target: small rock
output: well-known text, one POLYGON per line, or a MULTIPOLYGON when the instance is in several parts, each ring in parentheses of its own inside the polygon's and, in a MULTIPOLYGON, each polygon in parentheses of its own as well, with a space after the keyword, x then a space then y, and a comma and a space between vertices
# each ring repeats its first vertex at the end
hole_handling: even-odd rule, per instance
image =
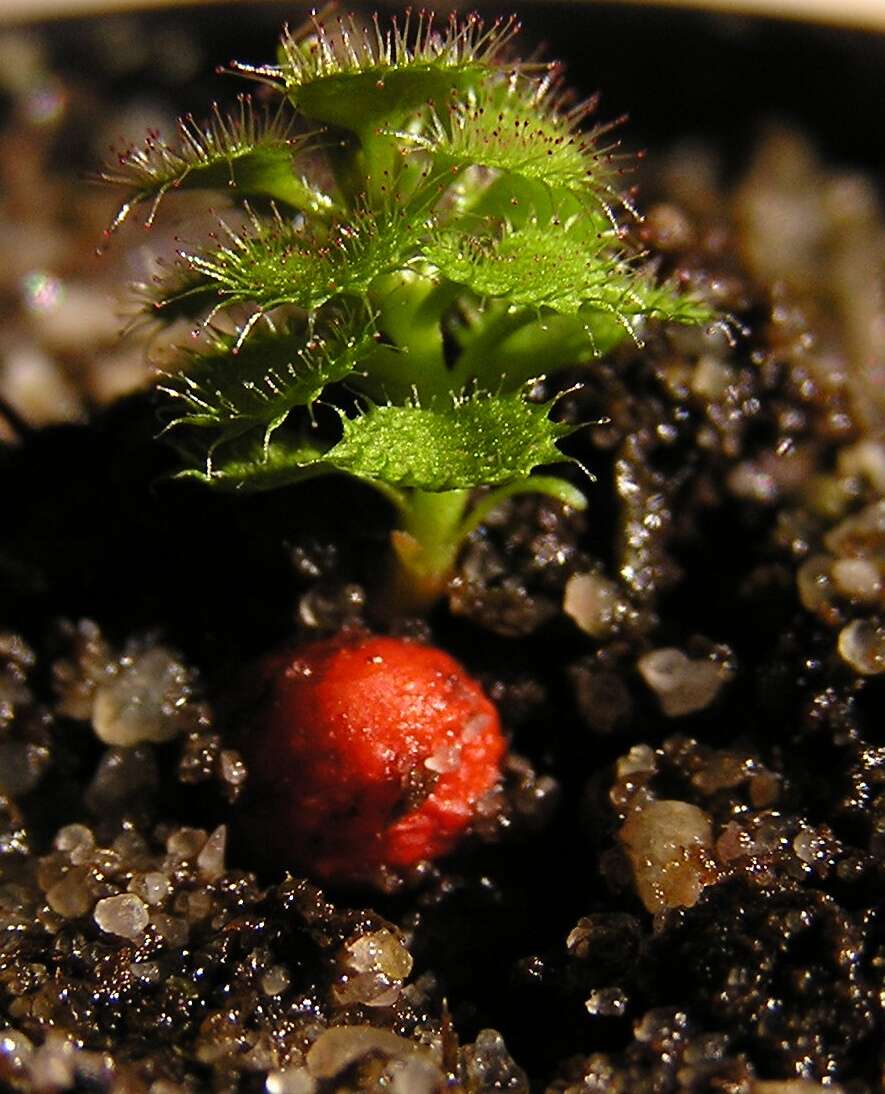
POLYGON ((136 978, 148 983, 157 983, 160 979, 160 966, 155 962, 133 962, 130 966, 131 972, 136 978))
POLYGON ((219 755, 221 778, 235 788, 241 786, 247 776, 247 768, 237 750, 225 749, 219 755))
POLYGON ((410 953, 398 938, 389 930, 383 928, 370 934, 363 935, 347 946, 349 965, 357 972, 371 972, 378 971, 393 980, 404 980, 411 972, 413 961, 410 953))
POLYGON ((710 818, 700 809, 686 801, 652 801, 630 815, 621 830, 620 836, 632 865, 636 887, 643 904, 651 913, 674 907, 690 907, 697 903, 705 886, 715 880, 716 873, 711 854, 712 835, 710 818))
POLYGON ((500 1091, 512 1094, 529 1094, 529 1084, 525 1072, 515 1064, 506 1047, 502 1035, 495 1030, 487 1029, 480 1031, 473 1046, 467 1046, 463 1053, 469 1089, 479 1091, 500 1091))
POLYGON ((225 855, 227 835, 227 829, 225 825, 219 825, 209 836, 197 857, 196 864, 201 876, 208 881, 213 882, 223 875, 225 870, 225 855))
POLYGON ((87 885, 89 871, 86 866, 74 867, 58 882, 50 888, 46 895, 47 902, 54 912, 68 919, 77 918, 89 912, 94 905, 94 898, 87 885))
POLYGON ((869 505, 859 512, 848 517, 827 533, 824 540, 827 550, 837 556, 872 558, 885 553, 885 498, 869 505))
POLYGON ((598 573, 574 574, 568 581, 565 587, 563 605, 564 612, 573 619, 580 629, 592 637, 602 639, 610 636, 615 629, 623 599, 616 583, 598 573))
POLYGON ((91 829, 81 824, 70 824, 59 829, 54 840, 54 847, 58 850, 67 852, 73 855, 76 851, 89 850, 95 846, 95 840, 91 829))
POLYGON ((339 1005, 359 1003, 369 1006, 388 1006, 396 1001, 402 987, 402 982, 411 972, 412 958, 407 949, 395 934, 385 928, 359 937, 345 946, 341 960, 343 970, 334 987, 334 998, 339 1005))
POLYGON ((134 875, 128 886, 128 890, 136 895, 147 904, 153 906, 161 905, 171 891, 171 884, 167 875, 161 872, 153 871, 143 875, 139 874, 134 875))
POLYGON ((816 613, 827 611, 830 607, 835 593, 832 570, 833 558, 828 555, 817 554, 808 559, 800 566, 796 576, 796 581, 801 603, 808 611, 816 613))
POLYGON ((286 990, 290 982, 290 977, 288 972, 284 966, 278 965, 272 967, 262 976, 261 983, 262 991, 267 995, 272 997, 280 994, 286 990))
POLYGON ((438 1068, 428 1060, 418 1056, 414 1056, 408 1059, 399 1061, 390 1066, 391 1079, 389 1086, 390 1094, 437 1094, 450 1086, 438 1068))
POLYGON ((838 638, 838 651, 842 658, 860 675, 868 676, 885 673, 885 627, 872 620, 856 619, 842 629, 838 638))
POLYGON ((857 475, 867 479, 878 493, 885 494, 885 443, 868 438, 840 450, 837 459, 839 473, 845 475, 857 475))
POLYGON ((166 850, 173 859, 179 861, 187 861, 196 859, 205 846, 208 837, 205 830, 187 827, 181 827, 169 836, 166 843, 166 850))
POLYGON ((316 1088, 316 1082, 307 1069, 302 1067, 270 1072, 266 1078, 265 1087, 267 1094, 313 1094, 316 1088))
POLYGON ((837 588, 842 595, 861 603, 872 604, 878 601, 881 595, 883 586, 878 566, 870 560, 859 558, 846 558, 837 560, 832 565, 832 578, 837 588))
POLYGON ((657 770, 657 761, 654 750, 645 744, 633 745, 629 752, 617 760, 615 769, 618 779, 626 779, 636 775, 653 775, 657 770))
POLYGON ((133 894, 127 893, 100 900, 95 906, 94 917, 96 924, 104 931, 134 941, 140 939, 149 922, 148 910, 143 901, 133 894))
POLYGON ((310 1073, 315 1079, 331 1079, 369 1052, 376 1052, 391 1058, 404 1058, 421 1051, 415 1043, 386 1030, 364 1025, 333 1027, 325 1030, 312 1045, 307 1055, 307 1066, 310 1073))
POLYGON ((589 1015, 604 1017, 622 1017, 626 1012, 627 1005, 629 1001, 625 993, 620 988, 603 988, 592 992, 585 1002, 585 1007, 589 1015))
POLYGON ((188 673, 184 666, 166 649, 157 645, 128 660, 117 675, 98 687, 95 694, 92 716, 93 725, 97 736, 107 744, 131 747, 143 742, 161 743, 172 739, 183 730, 180 709, 188 691, 188 673))
MULTIPOLYGON (((208 917, 213 910, 214 902, 211 892, 205 889, 198 889, 185 894, 184 911, 189 922, 197 922, 208 917)), ((180 910, 177 905, 175 910, 180 910)))
POLYGON ((681 650, 674 648, 661 648, 648 653, 639 659, 638 668, 647 685, 655 692, 664 714, 671 718, 693 713, 705 708, 715 699, 725 680, 725 672, 722 666, 710 660, 691 660, 681 650))
POLYGON ((187 942, 189 934, 189 927, 186 921, 177 917, 156 911, 151 914, 151 920, 159 936, 172 947, 181 947, 187 942))

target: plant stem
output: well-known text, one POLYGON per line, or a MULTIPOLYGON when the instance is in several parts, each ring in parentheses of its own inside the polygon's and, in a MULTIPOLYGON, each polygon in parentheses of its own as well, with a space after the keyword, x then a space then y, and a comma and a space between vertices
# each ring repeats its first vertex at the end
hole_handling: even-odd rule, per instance
POLYGON ((463 537, 464 517, 471 493, 468 489, 440 492, 412 491, 406 496, 401 525, 391 536, 397 567, 392 577, 387 606, 388 615, 425 611, 442 593, 451 575, 463 537))

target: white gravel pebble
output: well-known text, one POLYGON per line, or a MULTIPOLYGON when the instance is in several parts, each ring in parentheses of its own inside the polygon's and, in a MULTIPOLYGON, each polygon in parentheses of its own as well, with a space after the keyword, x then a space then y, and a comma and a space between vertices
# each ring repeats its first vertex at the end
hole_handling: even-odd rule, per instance
POLYGON ((100 900, 96 905, 93 913, 96 924, 104 931, 134 941, 140 939, 149 921, 148 909, 140 898, 129 892, 100 900))
POLYGON ((842 658, 860 675, 869 676, 885 673, 885 627, 880 626, 871 620, 856 619, 840 630, 838 641, 838 650, 842 658))
POLYGON ((211 882, 221 877, 225 870, 225 855, 227 836, 227 829, 225 825, 220 825, 210 834, 196 860, 196 864, 203 878, 211 882))
POLYGON ((638 669, 646 683, 656 694, 664 714, 670 717, 686 715, 703 709, 715 699, 725 680, 725 674, 721 666, 710 660, 692 660, 681 650, 674 648, 661 648, 644 655, 638 662, 638 669))
POLYGON ((129 747, 145 742, 161 743, 172 739, 181 732, 181 721, 176 716, 180 698, 186 685, 186 670, 171 652, 157 645, 132 658, 117 675, 98 687, 95 694, 92 716, 93 725, 97 736, 107 744, 129 747))
POLYGON ((618 585, 600 574, 574 574, 567 582, 564 593, 563 609, 585 633, 595 638, 604 638, 611 634, 615 626, 620 599, 618 585))
POLYGON ((710 852, 712 845, 711 821, 703 810, 687 802, 663 800, 652 802, 629 816, 619 834, 632 865, 638 894, 649 911, 657 912, 674 907, 690 907, 697 903, 704 887, 712 878, 710 852))

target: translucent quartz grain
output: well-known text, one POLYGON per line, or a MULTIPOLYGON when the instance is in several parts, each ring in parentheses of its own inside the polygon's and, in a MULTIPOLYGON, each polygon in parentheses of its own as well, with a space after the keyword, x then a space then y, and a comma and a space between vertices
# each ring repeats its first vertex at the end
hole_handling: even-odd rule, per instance
POLYGON ((843 558, 835 561, 832 566, 832 578, 840 593, 851 599, 866 603, 876 603, 882 592, 882 581, 878 566, 871 560, 860 558, 843 558))
POLYGON ((221 877, 225 870, 225 856, 227 836, 227 829, 225 825, 219 825, 209 836, 197 857, 196 862, 197 867, 202 877, 211 882, 221 877))
POLYGON ((362 936, 347 946, 349 965, 358 972, 370 972, 379 971, 391 979, 401 980, 408 976, 412 968, 412 956, 406 948, 392 932, 382 928, 381 930, 362 936))
POLYGON ((306 1068, 291 1068, 286 1070, 274 1071, 268 1074, 265 1084, 266 1094, 313 1094, 317 1084, 306 1068))
POLYGON ((80 849, 91 849, 95 844, 94 836, 91 829, 81 824, 70 824, 59 829, 53 842, 56 849, 70 853, 80 849))
POLYGON ((163 872, 153 871, 142 875, 138 874, 134 876, 128 887, 129 891, 133 893, 149 905, 156 906, 161 905, 171 891, 171 884, 168 876, 163 872))
POLYGON ((282 993, 289 986, 290 980, 289 974, 285 967, 280 965, 276 965, 268 969, 262 977, 261 982, 262 991, 269 996, 275 996, 282 993))
POLYGON ((107 744, 128 747, 144 742, 162 743, 173 738, 181 732, 182 725, 178 713, 187 675, 183 665, 168 651, 158 645, 131 659, 116 676, 98 687, 94 700, 92 719, 96 735, 107 744))
POLYGON ((678 906, 691 907, 697 902, 705 885, 712 879, 712 835, 710 818, 701 809, 687 802, 663 800, 651 802, 630 815, 621 830, 620 836, 632 865, 637 892, 650 913, 678 906))
POLYGON ((841 630, 838 639, 838 649, 841 656, 857 673, 867 676, 885 673, 885 626, 870 620, 856 619, 841 630))
POLYGON ((603 638, 609 635, 615 626, 620 598, 618 586, 612 581, 599 574, 576 574, 571 577, 565 587, 563 606, 564 612, 573 619, 580 629, 594 638, 603 638))
POLYGON ((344 1027, 333 1027, 323 1032, 312 1045, 307 1055, 307 1065, 311 1075, 318 1079, 331 1078, 352 1063, 369 1052, 378 1052, 393 1058, 407 1057, 419 1050, 415 1043, 386 1030, 364 1025, 355 1025, 344 1027))
POLYGON ((94 897, 87 885, 89 870, 87 866, 74 867, 59 881, 50 888, 46 895, 47 902, 54 912, 66 918, 75 918, 84 915, 92 909, 94 902, 94 897))
POLYGON ((139 940, 149 922, 148 910, 143 901, 134 894, 127 893, 100 900, 95 906, 94 915, 95 922, 103 931, 131 940, 139 940))
POLYGON ((726 677, 721 666, 710 660, 692 660, 681 650, 674 648, 660 648, 645 655, 638 660, 638 669, 646 683, 656 694, 664 714, 670 717, 686 715, 703 709, 715 699, 726 677))

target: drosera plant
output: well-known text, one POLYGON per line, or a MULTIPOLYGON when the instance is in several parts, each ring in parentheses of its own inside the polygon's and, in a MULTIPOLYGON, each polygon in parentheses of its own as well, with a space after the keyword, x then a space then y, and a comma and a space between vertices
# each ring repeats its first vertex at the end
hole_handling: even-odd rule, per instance
POLYGON ((559 444, 573 427, 555 420, 555 401, 535 401, 536 379, 598 358, 627 337, 640 344, 648 322, 709 323, 714 317, 704 301, 656 279, 653 264, 631 247, 620 221, 634 215, 621 190, 626 165, 609 126, 592 123, 595 101, 573 104, 557 64, 518 61, 512 51, 517 21, 450 17, 440 27, 429 12, 400 18, 314 17, 299 32, 284 31, 274 65, 233 64, 234 73, 258 81, 272 106, 258 110, 247 96, 230 118, 217 109, 208 123, 182 119, 177 144, 152 135, 143 147, 127 149, 102 177, 128 191, 114 226, 145 204, 149 226, 165 193, 186 188, 223 191, 236 210, 219 217, 217 233, 207 246, 182 247, 174 269, 149 289, 149 310, 161 320, 196 319, 205 337, 181 353, 179 366, 161 382, 165 432, 185 458, 181 474, 225 491, 267 491, 333 472, 354 476, 381 492, 397 511, 392 540, 400 596, 413 607, 430 602, 444 590, 463 540, 506 497, 529 490, 583 509, 585 495, 564 477, 542 469, 568 461, 559 444))

